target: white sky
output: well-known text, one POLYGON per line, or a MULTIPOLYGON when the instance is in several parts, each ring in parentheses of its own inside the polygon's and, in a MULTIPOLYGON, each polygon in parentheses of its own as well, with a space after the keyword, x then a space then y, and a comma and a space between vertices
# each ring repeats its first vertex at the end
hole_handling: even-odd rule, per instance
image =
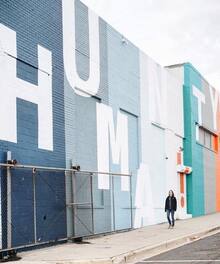
POLYGON ((85 4, 96 12, 100 16, 131 41, 162 65, 167 65, 185 62, 191 62, 211 84, 220 90, 220 0, 80 0, 85 4))

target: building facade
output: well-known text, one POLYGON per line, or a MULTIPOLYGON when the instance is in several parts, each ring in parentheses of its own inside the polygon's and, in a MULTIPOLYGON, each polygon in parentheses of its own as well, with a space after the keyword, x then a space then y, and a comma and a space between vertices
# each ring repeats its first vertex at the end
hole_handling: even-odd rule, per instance
POLYGON ((184 148, 184 163, 193 168, 192 173, 187 177, 188 201, 188 211, 194 216, 202 215, 219 211, 219 160, 219 94, 201 75, 189 62, 182 65, 172 66, 170 68, 179 78, 183 79, 184 113, 184 123, 185 131, 184 148))
POLYGON ((35 0, 9 1, 2 0, 0 7, 0 163, 7 163, 6 152, 10 151, 19 164, 25 164, 33 167, 40 166, 63 169, 64 170, 41 171, 35 180, 35 171, 12 169, 8 172, 1 168, 1 247, 4 248, 57 240, 73 236, 74 230, 78 227, 80 237, 86 234, 91 216, 91 207, 82 207, 65 206, 71 204, 73 193, 82 204, 88 197, 88 189, 81 189, 77 194, 77 188, 83 185, 83 177, 77 179, 74 187, 72 176, 64 169, 70 169, 74 165, 79 165, 82 171, 97 172, 93 182, 93 233, 100 233, 131 228, 137 228, 166 221, 164 210, 165 197, 170 189, 174 190, 178 201, 177 217, 181 219, 215 212, 220 210, 219 130, 220 126, 219 93, 211 87, 190 63, 163 68, 78 0, 52 1, 35 0), (100 172, 131 175, 131 177, 118 177, 112 181, 110 176, 100 172), (78 213, 78 222, 72 217, 76 209, 78 213), (9 182, 11 186, 10 196, 8 190, 9 182), (113 182, 114 202, 112 197, 113 182))

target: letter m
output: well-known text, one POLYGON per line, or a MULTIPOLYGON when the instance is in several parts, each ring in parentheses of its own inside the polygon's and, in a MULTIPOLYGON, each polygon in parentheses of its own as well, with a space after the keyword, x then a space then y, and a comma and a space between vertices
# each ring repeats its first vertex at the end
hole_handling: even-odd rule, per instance
MULTIPOLYGON (((112 163, 121 165, 121 174, 129 174, 128 157, 128 121, 126 116, 119 111, 117 113, 117 128, 115 132, 115 129, 112 108, 106 105, 97 102, 97 149, 98 171, 101 172, 109 172, 110 162, 110 152, 112 155, 112 163)), ((98 178, 98 189, 109 189, 109 176, 99 173, 98 178)), ((129 191, 129 178, 125 176, 121 178, 121 191, 129 191)))

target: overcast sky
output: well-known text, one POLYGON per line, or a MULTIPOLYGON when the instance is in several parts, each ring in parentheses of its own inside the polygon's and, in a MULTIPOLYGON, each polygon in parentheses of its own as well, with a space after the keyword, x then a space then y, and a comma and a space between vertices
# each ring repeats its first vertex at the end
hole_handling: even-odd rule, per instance
POLYGON ((122 34, 162 65, 167 65, 185 62, 191 62, 205 77, 205 78, 220 91, 220 0, 82 0, 82 2, 92 9, 122 34))

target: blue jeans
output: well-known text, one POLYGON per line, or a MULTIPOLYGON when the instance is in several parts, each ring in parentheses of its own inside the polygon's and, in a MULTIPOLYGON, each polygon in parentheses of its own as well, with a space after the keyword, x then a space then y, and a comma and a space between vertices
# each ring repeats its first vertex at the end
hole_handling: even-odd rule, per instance
POLYGON ((166 211, 167 215, 167 219, 169 224, 170 225, 174 226, 175 223, 174 216, 175 211, 170 209, 167 209, 166 211), (170 217, 170 213, 171 215, 171 220, 170 217))

